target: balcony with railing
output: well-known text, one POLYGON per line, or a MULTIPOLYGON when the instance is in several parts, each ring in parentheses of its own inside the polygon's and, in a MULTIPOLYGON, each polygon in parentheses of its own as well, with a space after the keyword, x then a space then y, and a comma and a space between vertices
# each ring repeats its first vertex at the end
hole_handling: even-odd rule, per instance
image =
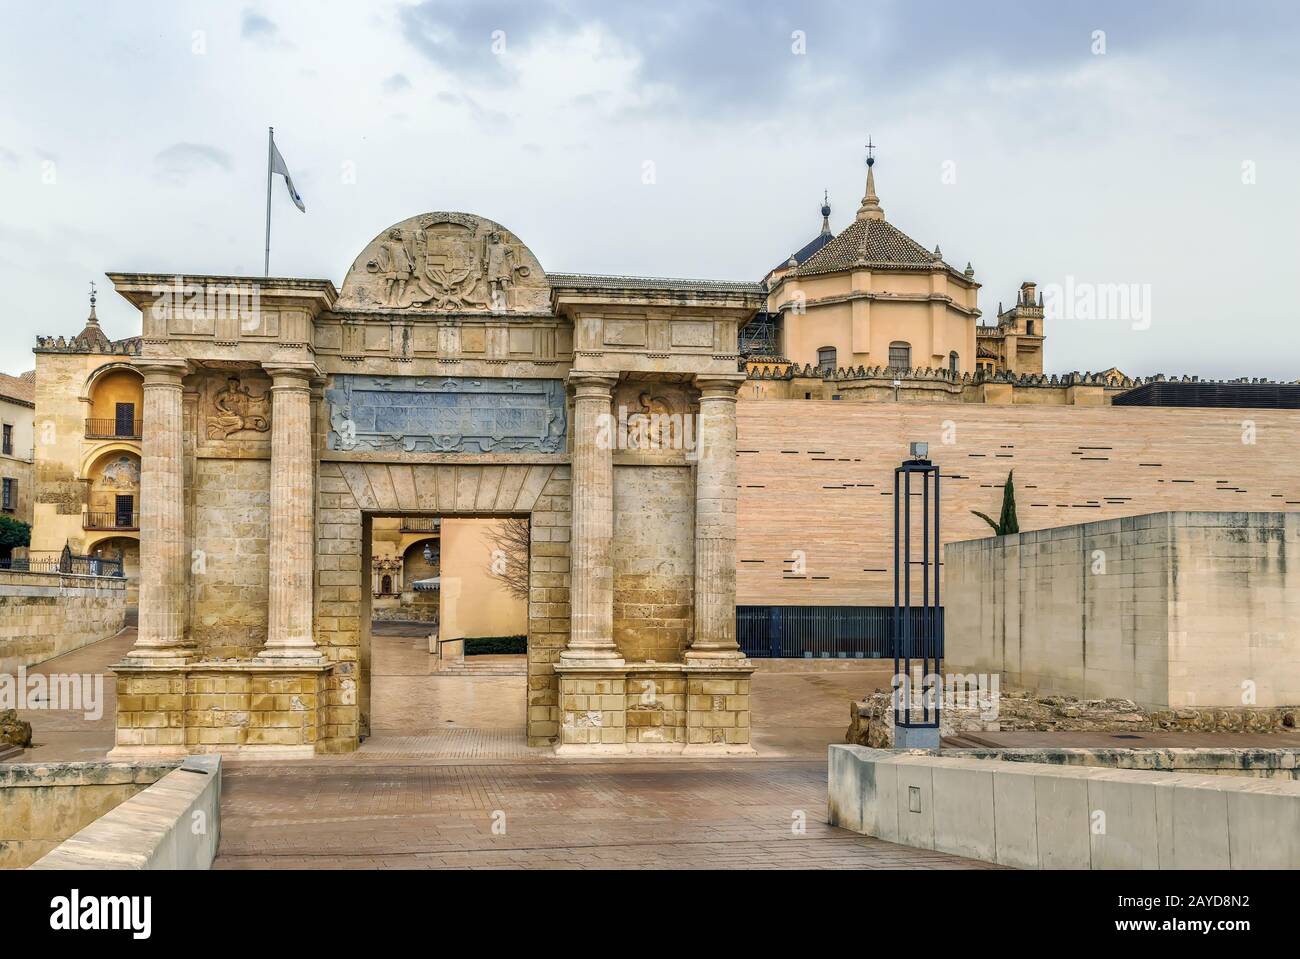
POLYGON ((142 433, 142 419, 87 418, 85 422, 85 439, 109 439, 140 440, 142 433))
POLYGON ((437 517, 403 517, 401 521, 401 532, 429 533, 440 531, 441 519, 437 517))
POLYGON ((83 514, 83 529, 97 531, 139 531, 139 512, 112 511, 100 512, 91 511, 83 514))

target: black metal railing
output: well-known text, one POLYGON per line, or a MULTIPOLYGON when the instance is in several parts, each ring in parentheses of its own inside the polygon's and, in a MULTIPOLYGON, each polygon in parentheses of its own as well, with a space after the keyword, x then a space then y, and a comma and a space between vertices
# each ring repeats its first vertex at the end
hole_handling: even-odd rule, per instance
POLYGON ((45 552, 12 558, 0 558, 0 570, 37 573, 62 573, 66 574, 120 577, 124 576, 124 564, 121 556, 83 556, 74 554, 66 547, 62 552, 54 553, 45 552))
POLYGON ((110 512, 88 512, 83 515, 83 529, 90 530, 139 530, 139 512, 125 513, 110 512))
MULTIPOLYGON (((892 658, 895 654, 895 622, 893 606, 737 606, 737 639, 742 650, 749 658, 892 658)), ((937 625, 937 652, 941 657, 943 646, 943 612, 940 608, 937 625)), ((912 634, 920 635, 922 610, 917 609, 912 618, 912 634)))
POLYGON ((142 432, 142 420, 138 418, 130 421, 120 420, 109 418, 87 418, 85 422, 85 438, 90 439, 124 439, 137 440, 141 438, 142 432))

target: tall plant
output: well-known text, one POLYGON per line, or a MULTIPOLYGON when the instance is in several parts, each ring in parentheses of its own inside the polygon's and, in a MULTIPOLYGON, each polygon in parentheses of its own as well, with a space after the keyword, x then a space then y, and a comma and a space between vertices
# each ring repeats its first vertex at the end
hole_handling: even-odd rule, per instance
POLYGON ((1007 535, 1019 532, 1016 510, 1013 480, 1013 471, 1009 471, 1003 490, 1003 499, 1000 517, 996 522, 987 514, 973 510, 971 512, 981 518, 993 528, 995 535, 1007 535))

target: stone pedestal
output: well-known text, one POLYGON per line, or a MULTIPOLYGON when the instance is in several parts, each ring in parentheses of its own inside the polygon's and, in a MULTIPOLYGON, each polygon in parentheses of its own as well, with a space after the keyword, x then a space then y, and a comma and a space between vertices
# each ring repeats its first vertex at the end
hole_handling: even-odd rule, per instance
POLYGON ((139 623, 137 641, 127 657, 128 663, 164 666, 182 664, 192 657, 194 650, 185 640, 189 560, 186 549, 184 510, 182 379, 189 369, 183 360, 149 359, 137 364, 144 377, 144 397, 140 496, 140 556, 139 623))
POLYGON ((573 372, 568 379, 574 390, 572 481, 571 557, 574 574, 571 585, 571 622, 569 643, 559 658, 562 664, 616 666, 624 663, 613 640, 613 488, 611 391, 617 380, 615 375, 573 372))
POLYGON ((319 663, 323 657, 313 638, 314 522, 314 460, 312 448, 311 382, 320 372, 311 366, 266 366, 272 377, 271 460, 268 636, 257 660, 291 663, 319 663))
POLYGON ((557 755, 576 756, 680 754, 690 756, 754 755, 750 739, 750 688, 753 665, 744 659, 725 665, 698 666, 679 663, 626 663, 618 667, 558 664, 555 669, 560 678, 561 724, 557 755))
POLYGON ((115 746, 108 754, 109 759, 156 758, 216 751, 246 758, 309 758, 315 755, 329 664, 310 666, 246 662, 198 661, 179 666, 133 665, 127 661, 114 667, 118 700, 115 746))
POLYGON ((620 666, 615 668, 594 664, 562 664, 555 668, 559 675, 561 720, 559 741, 556 746, 556 755, 579 756, 597 756, 626 753, 626 671, 620 666))
POLYGON ((689 664, 684 667, 687 700, 684 755, 753 755, 754 751, 751 741, 751 687, 753 668, 749 660, 739 659, 725 665, 716 662, 706 666, 689 664))

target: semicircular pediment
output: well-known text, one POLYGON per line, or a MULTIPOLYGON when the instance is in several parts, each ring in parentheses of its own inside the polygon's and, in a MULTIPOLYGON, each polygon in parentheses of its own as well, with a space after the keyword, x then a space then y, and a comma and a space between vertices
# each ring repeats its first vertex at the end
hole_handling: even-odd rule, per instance
POLYGON ((339 309, 398 311, 408 313, 486 312, 550 312, 549 284, 536 257, 513 233, 491 220, 460 212, 434 212, 411 217, 384 230, 365 247, 347 272, 337 305, 339 309))

